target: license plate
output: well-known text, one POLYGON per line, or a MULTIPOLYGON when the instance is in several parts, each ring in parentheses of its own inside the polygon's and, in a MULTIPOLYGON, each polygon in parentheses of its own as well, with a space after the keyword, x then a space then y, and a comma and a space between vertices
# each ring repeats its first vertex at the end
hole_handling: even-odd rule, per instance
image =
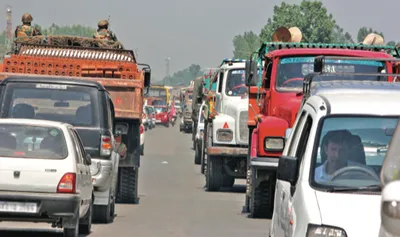
POLYGON ((14 202, 10 202, 0 201, 0 212, 4 212, 23 213, 36 213, 37 211, 37 205, 36 203, 32 203, 14 202))

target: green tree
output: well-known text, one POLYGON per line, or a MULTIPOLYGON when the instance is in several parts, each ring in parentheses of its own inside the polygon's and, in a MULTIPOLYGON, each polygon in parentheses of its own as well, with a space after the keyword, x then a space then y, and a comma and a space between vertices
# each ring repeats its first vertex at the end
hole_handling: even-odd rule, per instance
POLYGON ((332 14, 328 14, 327 10, 320 1, 303 0, 300 5, 283 3, 279 6, 275 6, 273 17, 268 19, 267 23, 261 31, 260 38, 264 41, 271 41, 272 35, 276 29, 283 26, 288 28, 296 26, 302 31, 303 35, 302 42, 325 43, 332 43, 339 40, 339 43, 350 42, 352 41, 348 34, 344 33, 342 29, 336 24, 332 14))
POLYGON ((189 85, 190 81, 195 79, 197 77, 202 75, 201 69, 200 65, 195 64, 191 64, 190 66, 184 69, 180 70, 176 72, 171 76, 167 78, 167 80, 166 84, 169 85, 173 86, 176 85, 189 85))
POLYGON ((378 34, 383 37, 384 37, 383 33, 381 32, 376 31, 371 28, 363 27, 361 27, 358 32, 357 37, 357 41, 359 42, 363 42, 365 37, 369 34, 372 33, 378 34))
POLYGON ((242 35, 240 34, 235 36, 233 40, 234 51, 233 52, 234 58, 238 58, 247 59, 250 57, 251 53, 257 50, 260 45, 260 39, 258 35, 251 31, 247 32, 243 32, 245 33, 242 35))

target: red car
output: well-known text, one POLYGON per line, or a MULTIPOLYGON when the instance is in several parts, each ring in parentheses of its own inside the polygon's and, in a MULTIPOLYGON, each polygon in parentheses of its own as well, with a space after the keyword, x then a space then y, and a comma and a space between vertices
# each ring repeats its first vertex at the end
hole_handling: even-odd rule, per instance
POLYGON ((154 106, 154 108, 156 112, 156 124, 161 124, 167 126, 165 127, 169 127, 169 123, 168 110, 167 106, 154 106))

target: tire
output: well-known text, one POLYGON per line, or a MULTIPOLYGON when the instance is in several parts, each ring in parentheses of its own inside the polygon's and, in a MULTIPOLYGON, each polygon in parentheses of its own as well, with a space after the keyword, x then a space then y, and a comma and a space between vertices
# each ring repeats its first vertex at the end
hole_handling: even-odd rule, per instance
POLYGON ((139 199, 138 196, 138 171, 139 171, 138 167, 120 167, 119 170, 119 191, 117 201, 119 203, 124 203, 137 204, 139 199))
POLYGON ((219 191, 223 183, 223 177, 222 170, 223 162, 222 158, 214 156, 208 156, 206 175, 206 191, 219 191))
POLYGON ((268 218, 272 217, 273 205, 273 193, 274 187, 273 183, 269 180, 268 181, 264 181, 260 183, 258 187, 253 187, 253 184, 252 187, 252 193, 249 202, 249 209, 251 218, 268 218))
POLYGON ((164 125, 168 128, 169 126, 169 122, 164 125))
POLYGON ((82 234, 90 234, 91 230, 92 221, 93 211, 93 200, 92 200, 88 211, 87 212, 85 216, 85 218, 82 218, 84 219, 80 221, 79 226, 79 233, 82 234))
POLYGON ((115 201, 113 201, 107 205, 95 205, 93 209, 93 218, 96 223, 101 223, 106 224, 111 223, 115 220, 114 219, 115 201))
POLYGON ((76 214, 75 226, 72 228, 65 228, 65 226, 63 231, 64 233, 64 237, 79 237, 79 208, 76 214))
POLYGON ((199 147, 200 146, 195 144, 197 144, 197 140, 194 144, 195 152, 194 163, 197 165, 201 164, 201 152, 199 147))
POLYGON ((140 154, 141 155, 143 156, 144 154, 144 144, 140 146, 141 151, 140 154))

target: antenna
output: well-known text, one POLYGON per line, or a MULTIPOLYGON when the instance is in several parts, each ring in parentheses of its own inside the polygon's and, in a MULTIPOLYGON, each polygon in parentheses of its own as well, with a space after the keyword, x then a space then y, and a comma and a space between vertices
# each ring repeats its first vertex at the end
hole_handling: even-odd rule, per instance
POLYGON ((12 35, 12 8, 10 5, 6 5, 5 9, 6 11, 6 32, 5 45, 8 52, 11 48, 12 44, 13 33, 12 35))

